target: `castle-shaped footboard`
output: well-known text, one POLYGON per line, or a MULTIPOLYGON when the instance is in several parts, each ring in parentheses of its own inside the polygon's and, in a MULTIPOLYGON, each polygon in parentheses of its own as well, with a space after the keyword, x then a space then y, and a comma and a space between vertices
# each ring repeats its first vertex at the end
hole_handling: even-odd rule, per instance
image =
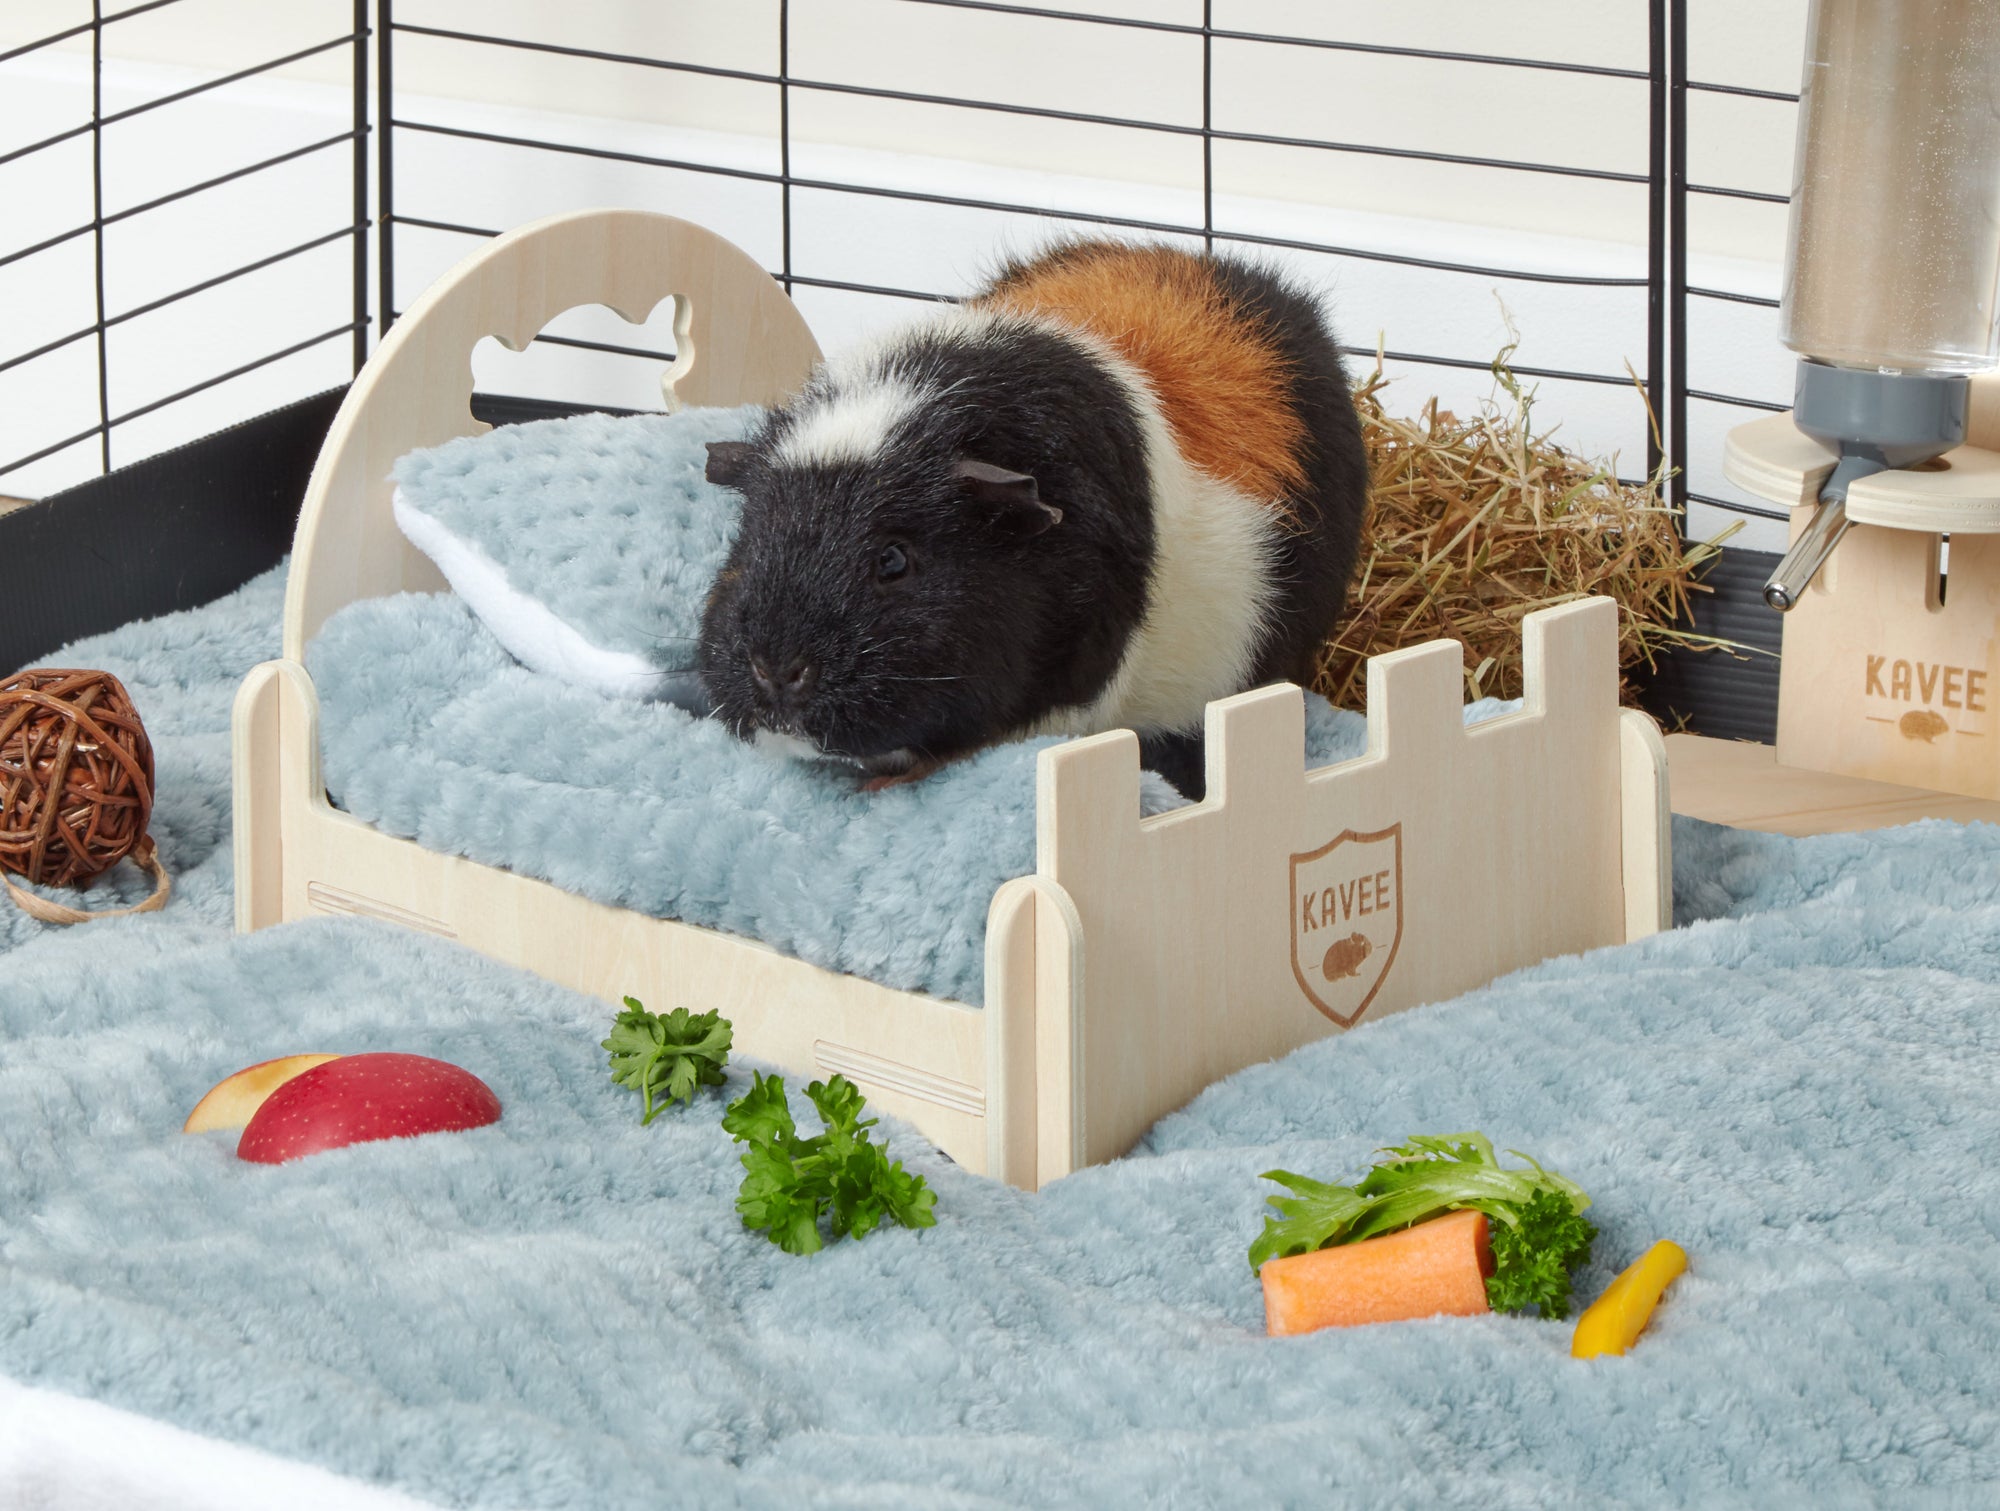
MULTIPOLYGON (((1137 739, 1121 731, 1049 749, 1040 759, 1038 876, 1015 883, 995 901, 995 934, 1017 954, 1014 976, 1034 978, 1035 1168, 1039 1181, 1121 1154, 1156 1120, 1218 1078, 1327 1033, 1465 991, 1519 966, 1652 933, 1666 924, 1669 899, 1665 753, 1651 720, 1617 706, 1616 605, 1597 598, 1530 615, 1523 626, 1527 692, 1521 712, 1464 726, 1460 646, 1443 641, 1376 658, 1368 665, 1369 744, 1363 757, 1307 773, 1302 694, 1283 685, 1212 704, 1207 721, 1209 799, 1200 805, 1147 820, 1139 818, 1137 739)), ((1016 1021, 1014 1046, 992 1045, 990 1065, 1029 1064, 1028 1032, 1016 1021)))

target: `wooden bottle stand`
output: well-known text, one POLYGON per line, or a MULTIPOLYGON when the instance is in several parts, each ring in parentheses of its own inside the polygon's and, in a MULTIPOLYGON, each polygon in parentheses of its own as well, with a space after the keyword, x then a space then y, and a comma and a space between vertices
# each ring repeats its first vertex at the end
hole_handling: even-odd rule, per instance
MULTIPOLYGON (((1986 798, 2000 798, 2000 374, 1974 378, 1966 443, 1928 469, 1883 472, 1854 482, 1846 499, 1850 528, 1799 604, 1784 617, 1777 751, 1779 764, 1986 798), (1943 539, 1949 535, 1948 576, 1940 581, 1943 539)), ((1792 537, 1805 529, 1835 454, 1797 430, 1788 411, 1739 426, 1727 438, 1724 473, 1740 487, 1791 510, 1792 537)))

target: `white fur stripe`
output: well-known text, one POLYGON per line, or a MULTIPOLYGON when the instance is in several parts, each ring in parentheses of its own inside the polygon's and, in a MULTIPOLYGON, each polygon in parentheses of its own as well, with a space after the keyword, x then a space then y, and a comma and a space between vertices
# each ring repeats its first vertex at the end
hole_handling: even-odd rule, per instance
POLYGON ((917 407, 921 396, 902 382, 877 377, 836 389, 806 403, 771 452, 775 464, 803 467, 845 463, 865 463, 879 456, 897 425, 917 407))
POLYGON ((1269 504, 1193 468, 1180 453, 1147 377, 1097 338, 1048 319, 1046 326, 1084 347, 1124 388, 1140 421, 1154 502, 1155 554, 1146 615, 1133 634, 1120 665, 1098 698, 1085 707, 1054 711, 1037 726, 1037 733, 1086 734, 1119 727, 1148 731, 1199 731, 1207 702, 1245 690, 1274 606, 1278 518, 1269 504))

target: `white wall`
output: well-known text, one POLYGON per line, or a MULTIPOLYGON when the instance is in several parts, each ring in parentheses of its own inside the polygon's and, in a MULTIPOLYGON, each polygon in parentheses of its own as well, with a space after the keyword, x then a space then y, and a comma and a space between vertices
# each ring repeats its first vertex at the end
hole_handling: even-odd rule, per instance
MULTIPOLYGON (((1625 276, 1644 275, 1645 187, 1223 141, 1215 146, 1218 226, 1467 262, 1625 276)), ((1645 172, 1647 91, 1644 82, 1216 41, 1212 116, 1220 128, 1645 172)), ((1200 39, 886 0, 792 0, 792 76, 1193 125, 1200 122, 1200 39)), ((1199 139, 797 90, 791 92, 795 174, 1192 224, 1201 219, 1199 139)), ((399 113, 408 118, 772 171, 776 168, 777 91, 769 86, 404 36, 397 43, 399 113)), ((1327 290, 1346 340, 1483 360, 1505 339, 1502 300, 1523 335, 1518 363, 1611 372, 1644 367, 1644 290, 1584 290, 1301 255, 1294 263, 1327 290)), ((669 208, 710 223, 777 267, 777 192, 763 184, 408 134, 398 133, 398 211, 494 227, 571 205, 615 201, 669 208)), ((1218 27, 1645 68, 1644 0, 1460 0, 1368 7, 1315 0, 1216 0, 1218 27)), ((107 207, 339 130, 348 105, 346 53, 338 51, 106 130, 107 207)), ((113 331, 114 414, 346 319, 345 249, 333 246, 113 331)), ((348 160, 338 149, 107 233, 107 305, 115 312, 342 223, 348 160)), ((1033 244, 1047 220, 802 190, 793 195, 794 267, 811 277, 956 293, 1005 245, 1033 244)), ((764 72, 776 69, 776 0, 605 0, 559 7, 533 0, 401 0, 397 20, 764 72)), ((188 0, 108 30, 107 104, 144 98, 334 36, 352 19, 348 0, 188 0)), ((1693 13, 1691 73, 1756 88, 1795 89, 1805 0, 1708 0, 1693 13)), ((347 347, 337 341, 118 431, 113 460, 125 461, 343 378, 347 347)), ((1791 107, 1703 94, 1690 132, 1695 180, 1784 192, 1790 164, 1791 107)), ((0 360, 93 318, 87 240, 0 272, 0 360)), ((1768 312, 1696 301, 1691 317, 1694 387, 1784 397, 1790 369, 1768 312)), ((1783 208, 1696 197, 1691 232, 1694 283, 1774 293, 1783 208)), ((0 251, 88 218, 87 143, 0 169, 0 251)), ((18 453, 22 426, 88 426, 96 417, 94 353, 89 343, 0 378, 0 461, 18 453)), ((0 153, 88 112, 85 41, 0 67, 0 153)), ((537 347, 528 357, 482 356, 482 384, 616 402, 646 402, 653 375, 643 365, 537 347)), ((1545 382, 1539 412, 1576 444, 1642 465, 1644 422, 1631 390, 1545 382)), ((798 299, 829 347, 908 312, 901 302, 802 288, 798 299)), ((463 237, 399 231, 398 305, 472 244, 463 237)), ((0 47, 82 17, 77 0, 9 0, 0 10, 0 47)), ((1487 391, 1484 375, 1427 367, 1398 374, 1407 408, 1433 392, 1461 407, 1487 391)), ((94 471, 95 451, 82 447, 0 482, 0 493, 46 491, 94 471)), ((1712 458, 1732 413, 1698 413, 1693 442, 1701 491, 1724 492, 1712 458)), ((1198 23, 1200 0, 1092 0, 1100 13, 1198 23)), ((566 327, 637 346, 668 341, 583 313, 566 327)))

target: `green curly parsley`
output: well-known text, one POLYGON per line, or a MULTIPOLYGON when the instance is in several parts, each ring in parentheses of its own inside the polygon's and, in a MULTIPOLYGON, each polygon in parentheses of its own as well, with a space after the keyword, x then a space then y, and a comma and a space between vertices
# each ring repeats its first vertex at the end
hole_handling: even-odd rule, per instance
POLYGON ((782 1078, 754 1073, 753 1087, 727 1107, 722 1127, 746 1146, 740 1157, 745 1171, 736 1205, 746 1229, 765 1231, 769 1240, 791 1254, 809 1254, 823 1247, 820 1225, 824 1218, 834 1238, 860 1238, 890 1219, 912 1229, 934 1226, 934 1195, 921 1177, 905 1171, 866 1132, 877 1120, 859 1118, 866 1102, 859 1091, 838 1073, 827 1083, 811 1082, 805 1093, 821 1116, 824 1132, 801 1138, 791 1115, 782 1078))
POLYGON ((637 999, 627 996, 609 1037, 601 1045, 610 1055, 610 1073, 613 1081, 643 1094, 643 1127, 672 1101, 690 1104, 699 1086, 724 1084, 724 1069, 732 1042, 732 1025, 715 1011, 695 1016, 680 1007, 663 1016, 648 1012, 637 999))

